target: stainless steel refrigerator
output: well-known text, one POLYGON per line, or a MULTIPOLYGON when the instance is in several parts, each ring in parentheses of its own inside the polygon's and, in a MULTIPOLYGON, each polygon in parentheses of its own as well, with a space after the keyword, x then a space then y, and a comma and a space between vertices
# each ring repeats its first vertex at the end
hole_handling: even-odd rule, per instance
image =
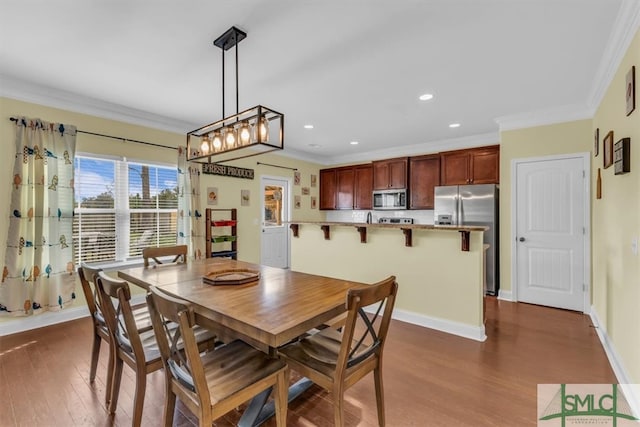
POLYGON ((485 293, 496 296, 499 288, 499 275, 498 262, 499 258, 498 237, 498 197, 499 189, 497 184, 482 184, 477 185, 442 186, 435 187, 435 194, 434 224, 439 225, 451 225, 486 226, 490 228, 484 233, 484 243, 489 245, 486 255, 486 263, 485 267, 486 277, 485 293))

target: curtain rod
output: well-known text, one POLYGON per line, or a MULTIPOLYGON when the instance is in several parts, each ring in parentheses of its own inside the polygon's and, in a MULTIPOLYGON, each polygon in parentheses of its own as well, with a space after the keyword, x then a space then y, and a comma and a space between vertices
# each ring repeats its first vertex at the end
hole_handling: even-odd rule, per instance
MULTIPOLYGON (((76 130, 77 133, 80 133, 97 136, 114 139, 119 140, 125 142, 130 142, 147 145, 168 149, 176 150, 178 148, 165 145, 138 140, 127 138, 121 137, 86 131, 76 130)), ((18 122, 18 118, 10 117, 10 121, 18 122)))
POLYGON ((257 165, 264 165, 279 168, 292 170, 297 172, 298 168, 294 168, 277 165, 265 163, 259 162, 257 162, 257 165))

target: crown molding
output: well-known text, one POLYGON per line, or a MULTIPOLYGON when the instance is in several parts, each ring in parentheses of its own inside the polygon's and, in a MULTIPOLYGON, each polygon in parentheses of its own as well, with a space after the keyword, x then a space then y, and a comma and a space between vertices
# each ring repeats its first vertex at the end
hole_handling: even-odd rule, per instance
POLYGON ((380 150, 369 151, 362 153, 344 156, 336 156, 327 158, 330 162, 325 164, 339 164, 352 163, 397 157, 420 155, 427 153, 434 153, 459 149, 478 147, 486 145, 493 145, 499 143, 499 132, 491 132, 489 133, 481 134, 464 137, 434 141, 423 143, 393 147, 380 150))
POLYGON ((499 117, 495 119, 499 126, 500 132, 525 128, 554 124, 579 120, 590 119, 594 113, 594 109, 582 104, 570 104, 541 110, 499 117))
POLYGON ((393 147, 380 150, 376 150, 347 156, 341 156, 331 157, 330 159, 333 164, 344 163, 352 163, 362 161, 367 161, 405 156, 418 155, 465 148, 470 148, 499 143, 499 132, 491 132, 489 133, 481 134, 464 137, 448 139, 416 144, 393 147))
POLYGON ((595 77, 588 99, 588 106, 595 112, 600 104, 624 57, 635 35, 640 28, 640 1, 636 0, 623 0, 616 19, 595 77))
POLYGON ((160 115, 84 96, 74 93, 26 81, 9 76, 0 74, 0 96, 60 109, 98 117, 171 132, 184 133, 199 126, 196 124, 160 115))

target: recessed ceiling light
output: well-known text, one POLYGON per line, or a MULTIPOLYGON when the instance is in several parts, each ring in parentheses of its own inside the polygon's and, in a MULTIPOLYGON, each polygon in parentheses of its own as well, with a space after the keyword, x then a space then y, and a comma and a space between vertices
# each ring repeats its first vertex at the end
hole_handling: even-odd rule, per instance
POLYGON ((313 143, 311 144, 307 144, 310 146, 308 147, 316 148, 316 149, 321 147, 321 145, 313 143))
POLYGON ((357 141, 351 141, 350 144, 353 145, 357 145, 360 143, 357 141))
POLYGON ((311 124, 305 124, 304 127, 306 129, 312 129, 315 127, 311 124))
POLYGON ((427 93, 424 94, 420 96, 419 97, 420 100, 423 101, 431 100, 433 98, 433 94, 427 93))
POLYGON ((452 123, 448 125, 450 126, 448 127, 453 128, 457 128, 461 126, 460 123, 452 123))

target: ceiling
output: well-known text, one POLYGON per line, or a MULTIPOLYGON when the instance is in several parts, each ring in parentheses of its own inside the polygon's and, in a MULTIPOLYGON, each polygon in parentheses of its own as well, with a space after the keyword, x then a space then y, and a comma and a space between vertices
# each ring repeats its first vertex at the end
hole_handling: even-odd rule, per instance
MULTIPOLYGON (((211 42, 233 25, 249 33, 239 45, 239 110, 261 104, 285 114, 285 147, 292 155, 329 164, 379 158, 402 152, 409 154, 499 142, 497 119, 544 111, 589 110, 615 32, 627 0, 230 0, 150 1, 0 0, 0 82, 4 96, 37 90, 69 108, 184 133, 221 118, 221 50, 211 42), (418 96, 427 92, 435 95, 431 101, 419 101, 418 96), (450 123, 461 123, 459 128, 449 128, 450 123)), ((235 111, 234 50, 227 52, 227 115, 235 111)))

